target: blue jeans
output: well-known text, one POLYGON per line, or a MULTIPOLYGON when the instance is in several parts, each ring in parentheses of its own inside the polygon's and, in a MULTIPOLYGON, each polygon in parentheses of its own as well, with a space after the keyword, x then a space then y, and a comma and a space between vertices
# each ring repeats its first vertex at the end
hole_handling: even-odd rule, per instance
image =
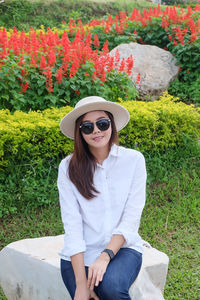
MULTIPOLYGON (((121 248, 118 252, 114 258, 109 264, 103 278, 103 281, 99 283, 99 286, 94 288, 94 290, 98 297, 102 300, 120 300, 124 299, 131 300, 129 293, 129 289, 132 284, 136 279, 141 267, 142 261, 142 254, 133 249, 127 248, 121 248)), ((71 262, 61 259, 61 272, 62 278, 67 289, 73 300, 74 298, 76 288, 75 278, 71 262)), ((85 267, 87 277, 88 275, 88 267, 85 267)))

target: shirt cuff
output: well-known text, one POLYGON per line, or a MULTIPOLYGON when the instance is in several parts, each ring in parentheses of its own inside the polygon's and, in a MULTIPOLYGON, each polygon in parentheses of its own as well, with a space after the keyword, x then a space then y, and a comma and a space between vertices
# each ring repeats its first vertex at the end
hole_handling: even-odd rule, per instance
POLYGON ((77 240, 73 242, 72 240, 70 241, 69 239, 65 238, 64 241, 64 247, 62 251, 62 253, 65 257, 66 256, 70 257, 78 253, 81 253, 86 251, 86 245, 84 240, 80 241, 79 239, 79 241, 77 240))
POLYGON ((124 238, 126 242, 127 247, 132 246, 134 245, 138 237, 138 234, 133 232, 128 232, 127 230, 119 229, 121 228, 117 228, 113 231, 112 235, 116 234, 123 235, 124 238))

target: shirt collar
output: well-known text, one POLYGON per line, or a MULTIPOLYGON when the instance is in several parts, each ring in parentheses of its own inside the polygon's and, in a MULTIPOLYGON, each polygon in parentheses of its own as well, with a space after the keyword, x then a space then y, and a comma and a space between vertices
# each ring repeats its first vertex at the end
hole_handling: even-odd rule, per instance
POLYGON ((117 156, 116 157, 120 154, 120 151, 118 150, 120 150, 118 145, 114 144, 113 144, 110 151, 109 155, 113 156, 117 156))
POLYGON ((118 157, 120 153, 119 149, 120 151, 120 149, 118 145, 114 144, 111 146, 111 149, 108 156, 104 161, 102 165, 101 165, 97 163, 97 167, 98 165, 99 167, 104 169, 105 168, 108 163, 109 165, 109 163, 111 156, 116 157, 118 157))

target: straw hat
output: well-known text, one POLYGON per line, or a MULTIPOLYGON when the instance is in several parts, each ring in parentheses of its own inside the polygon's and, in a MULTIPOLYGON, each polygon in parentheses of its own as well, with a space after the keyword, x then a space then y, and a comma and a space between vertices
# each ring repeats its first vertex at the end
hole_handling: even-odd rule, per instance
POLYGON ((75 123, 78 118, 82 115, 91 111, 101 110, 110 112, 113 115, 117 130, 118 131, 119 131, 125 127, 129 121, 130 118, 129 113, 124 107, 119 104, 105 100, 104 98, 96 96, 92 96, 81 99, 76 105, 75 108, 71 111, 61 120, 60 127, 61 132, 66 136, 74 140, 75 123))

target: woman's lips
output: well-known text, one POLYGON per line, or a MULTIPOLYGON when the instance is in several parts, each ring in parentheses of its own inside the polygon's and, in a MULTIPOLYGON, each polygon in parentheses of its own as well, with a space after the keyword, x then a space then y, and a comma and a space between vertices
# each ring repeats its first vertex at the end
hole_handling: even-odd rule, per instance
POLYGON ((96 142, 97 142, 101 140, 102 138, 103 140, 103 136, 99 136, 92 139, 96 142))

